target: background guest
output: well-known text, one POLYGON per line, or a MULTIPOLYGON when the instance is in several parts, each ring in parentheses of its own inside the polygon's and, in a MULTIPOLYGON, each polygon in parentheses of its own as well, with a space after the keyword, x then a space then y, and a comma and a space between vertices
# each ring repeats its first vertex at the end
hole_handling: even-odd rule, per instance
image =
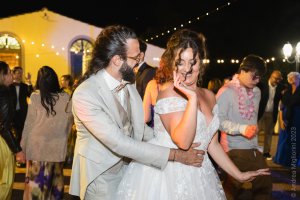
POLYGON ((145 54, 147 49, 147 45, 143 40, 139 39, 140 51, 139 62, 140 62, 137 68, 133 69, 138 72, 136 72, 136 87, 142 99, 143 99, 146 88, 147 85, 150 80, 152 80, 155 75, 156 69, 156 67, 153 67, 149 65, 144 61, 145 57, 145 54))
POLYGON ((32 93, 33 89, 31 82, 31 74, 27 73, 26 77, 25 78, 27 84, 26 84, 22 81, 23 75, 23 71, 22 67, 18 66, 17 66, 12 69, 13 80, 13 84, 10 87, 12 94, 12 100, 14 104, 15 112, 14 111, 13 126, 15 135, 18 142, 20 143, 24 126, 24 123, 26 118, 28 107, 28 99, 32 93))
POLYGON ((58 78, 54 70, 48 66, 44 66, 39 69, 37 79, 36 87, 37 91, 31 94, 27 117, 25 123, 21 145, 25 153, 27 162, 26 165, 26 185, 24 193, 24 199, 62 199, 64 191, 63 164, 65 160, 67 148, 67 139, 72 123, 71 102, 69 103, 70 96, 65 92, 60 89, 58 78))
MULTIPOLYGON (((66 164, 71 165, 73 160, 75 144, 76 140, 76 130, 75 126, 72 126, 72 128, 68 138, 67 147, 66 164)), ((71 97, 74 90, 74 84, 73 77, 69 74, 65 74, 67 75, 62 75, 60 79, 61 88, 67 93, 68 93, 71 97)))
MULTIPOLYGON (((143 100, 144 118, 145 123, 147 123, 147 125, 153 128, 154 126, 154 107, 156 103, 158 93, 160 89, 162 82, 161 80, 164 79, 161 77, 165 76, 165 73, 169 73, 165 70, 169 70, 166 68, 164 68, 160 70, 156 70, 156 72, 153 80, 150 80, 147 85, 143 100)), ((160 65, 163 65, 162 60, 160 60, 160 65)))
POLYGON ((280 105, 280 114, 279 112, 280 120, 280 126, 281 130, 280 130, 278 142, 276 156, 275 154, 274 162, 281 165, 289 167, 294 166, 300 167, 300 136, 299 132, 300 128, 300 90, 299 86, 300 82, 300 76, 299 72, 291 72, 287 75, 288 83, 290 84, 289 88, 285 92, 282 98, 280 105))
POLYGON ((143 102, 144 116, 144 120, 147 125, 153 128, 154 126, 154 107, 156 103, 156 101, 159 90, 160 85, 155 79, 148 82, 144 96, 143 102))
MULTIPOLYGON (((237 72, 229 83, 225 84, 219 91, 217 95, 217 102, 219 106, 219 110, 221 137, 221 142, 222 146, 236 166, 242 171, 255 170, 262 168, 267 168, 268 166, 262 154, 258 149, 258 139, 257 134, 258 130, 257 121, 257 116, 260 98, 261 98, 260 89, 256 86, 265 72, 266 68, 266 62, 261 57, 254 55, 248 55, 243 60, 237 72)), ((265 176, 263 177, 258 177, 252 181, 251 195, 252 195, 254 199, 266 200, 271 198, 272 186, 272 181, 270 176, 265 176)), ((242 184, 229 176, 225 176, 223 184, 227 199, 237 199, 244 195, 244 191, 242 189, 242 184)))
POLYGON ((12 189, 14 180, 15 162, 15 154, 16 156, 16 160, 20 162, 25 162, 25 156, 19 144, 14 137, 11 131, 12 128, 11 125, 14 109, 11 96, 10 95, 9 87, 12 83, 12 77, 11 72, 7 63, 0 61, 0 200, 11 200, 12 194, 12 189))
MULTIPOLYGON (((208 83, 207 89, 208 89, 214 93, 216 95, 218 91, 222 86, 222 82, 221 80, 217 78, 215 78, 211 79, 208 83)), ((214 166, 219 174, 221 174, 221 170, 217 164, 213 159, 211 159, 214 166)), ((218 141, 220 141, 220 138, 221 134, 219 130, 217 131, 218 137, 218 141)))
POLYGON ((74 84, 72 76, 69 74, 65 74, 67 75, 62 75, 60 79, 61 87, 64 91, 70 95, 72 94, 73 90, 73 82, 74 84))
POLYGON ((221 80, 217 78, 215 78, 211 79, 208 83, 208 87, 206 87, 210 90, 215 94, 217 94, 218 90, 222 87, 222 82, 221 80))
POLYGON ((281 72, 277 70, 274 70, 271 74, 267 82, 265 83, 259 83, 258 86, 260 88, 261 92, 261 98, 259 106, 258 116, 259 124, 259 130, 262 130, 264 133, 264 138, 263 155, 267 160, 271 160, 272 158, 270 154, 271 145, 272 139, 272 135, 274 132, 274 127, 277 120, 278 112, 278 108, 279 102, 282 96, 282 91, 285 87, 280 83, 282 79, 282 77, 281 72))

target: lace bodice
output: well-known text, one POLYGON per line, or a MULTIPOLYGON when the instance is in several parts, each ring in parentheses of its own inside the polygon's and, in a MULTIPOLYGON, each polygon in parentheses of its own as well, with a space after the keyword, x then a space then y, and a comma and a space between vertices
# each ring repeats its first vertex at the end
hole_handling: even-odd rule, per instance
MULTIPOLYGON (((165 146, 173 148, 177 148, 175 144, 173 143, 169 134, 164 127, 159 115, 164 114, 175 112, 184 111, 187 104, 187 100, 179 97, 170 97, 158 100, 154 108, 154 123, 155 125, 154 130, 155 138, 155 142, 165 146)), ((198 109, 197 120, 197 129, 195 138, 193 142, 201 142, 200 149, 207 150, 208 145, 219 127, 218 108, 216 104, 212 110, 213 116, 212 120, 211 120, 208 125, 204 114, 198 109)))

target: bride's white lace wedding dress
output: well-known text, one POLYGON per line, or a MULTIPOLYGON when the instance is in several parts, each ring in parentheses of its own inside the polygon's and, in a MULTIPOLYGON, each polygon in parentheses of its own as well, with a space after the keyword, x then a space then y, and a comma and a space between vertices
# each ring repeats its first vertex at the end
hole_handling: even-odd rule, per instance
MULTIPOLYGON (((215 170, 206 152, 201 168, 189 166, 176 162, 169 162, 164 170, 160 170, 137 162, 131 162, 119 186, 117 194, 117 199, 124 200, 205 200, 226 199, 221 183, 215 170)), ((158 100, 155 107, 154 126, 155 137, 148 142, 151 143, 172 148, 178 148, 172 141, 169 134, 165 129, 160 119, 159 114, 164 114, 179 111, 184 111, 187 104, 185 99, 177 97, 171 97, 158 100)), ((212 138, 216 132, 219 126, 218 111, 217 104, 213 109, 213 117, 210 123, 208 124, 203 114, 199 110, 197 116, 197 131, 194 142, 201 142, 200 149, 207 151, 208 146, 212 138)))

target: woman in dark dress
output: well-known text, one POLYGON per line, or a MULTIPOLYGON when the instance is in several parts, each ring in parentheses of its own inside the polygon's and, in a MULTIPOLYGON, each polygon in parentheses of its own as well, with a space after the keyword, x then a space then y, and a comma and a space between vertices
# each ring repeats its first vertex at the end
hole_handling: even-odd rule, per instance
POLYGON ((280 111, 279 116, 281 120, 280 126, 281 130, 280 129, 279 137, 276 154, 274 158, 274 162, 283 166, 290 167, 300 167, 300 89, 299 85, 300 81, 300 74, 297 72, 290 72, 287 77, 288 77, 288 82, 290 85, 286 92, 284 94, 280 106, 280 111))

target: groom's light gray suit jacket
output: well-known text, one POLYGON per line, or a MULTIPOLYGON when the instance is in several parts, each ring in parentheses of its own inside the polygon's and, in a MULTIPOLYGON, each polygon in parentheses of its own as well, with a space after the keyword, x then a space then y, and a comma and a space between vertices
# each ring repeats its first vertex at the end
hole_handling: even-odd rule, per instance
POLYGON ((77 137, 74 155, 70 185, 70 194, 79 196, 83 199, 88 185, 97 177, 105 171, 117 163, 125 156, 133 159, 144 164, 156 167, 162 169, 166 166, 169 154, 168 148, 153 145, 140 141, 149 139, 153 137, 153 130, 145 125, 142 107, 142 101, 133 83, 127 86, 130 95, 131 113, 131 120, 133 128, 133 134, 131 138, 123 133, 123 129, 122 120, 119 115, 113 95, 103 77, 103 70, 100 70, 97 74, 92 76, 81 84, 74 92, 72 100, 74 118, 77 130, 77 137))

